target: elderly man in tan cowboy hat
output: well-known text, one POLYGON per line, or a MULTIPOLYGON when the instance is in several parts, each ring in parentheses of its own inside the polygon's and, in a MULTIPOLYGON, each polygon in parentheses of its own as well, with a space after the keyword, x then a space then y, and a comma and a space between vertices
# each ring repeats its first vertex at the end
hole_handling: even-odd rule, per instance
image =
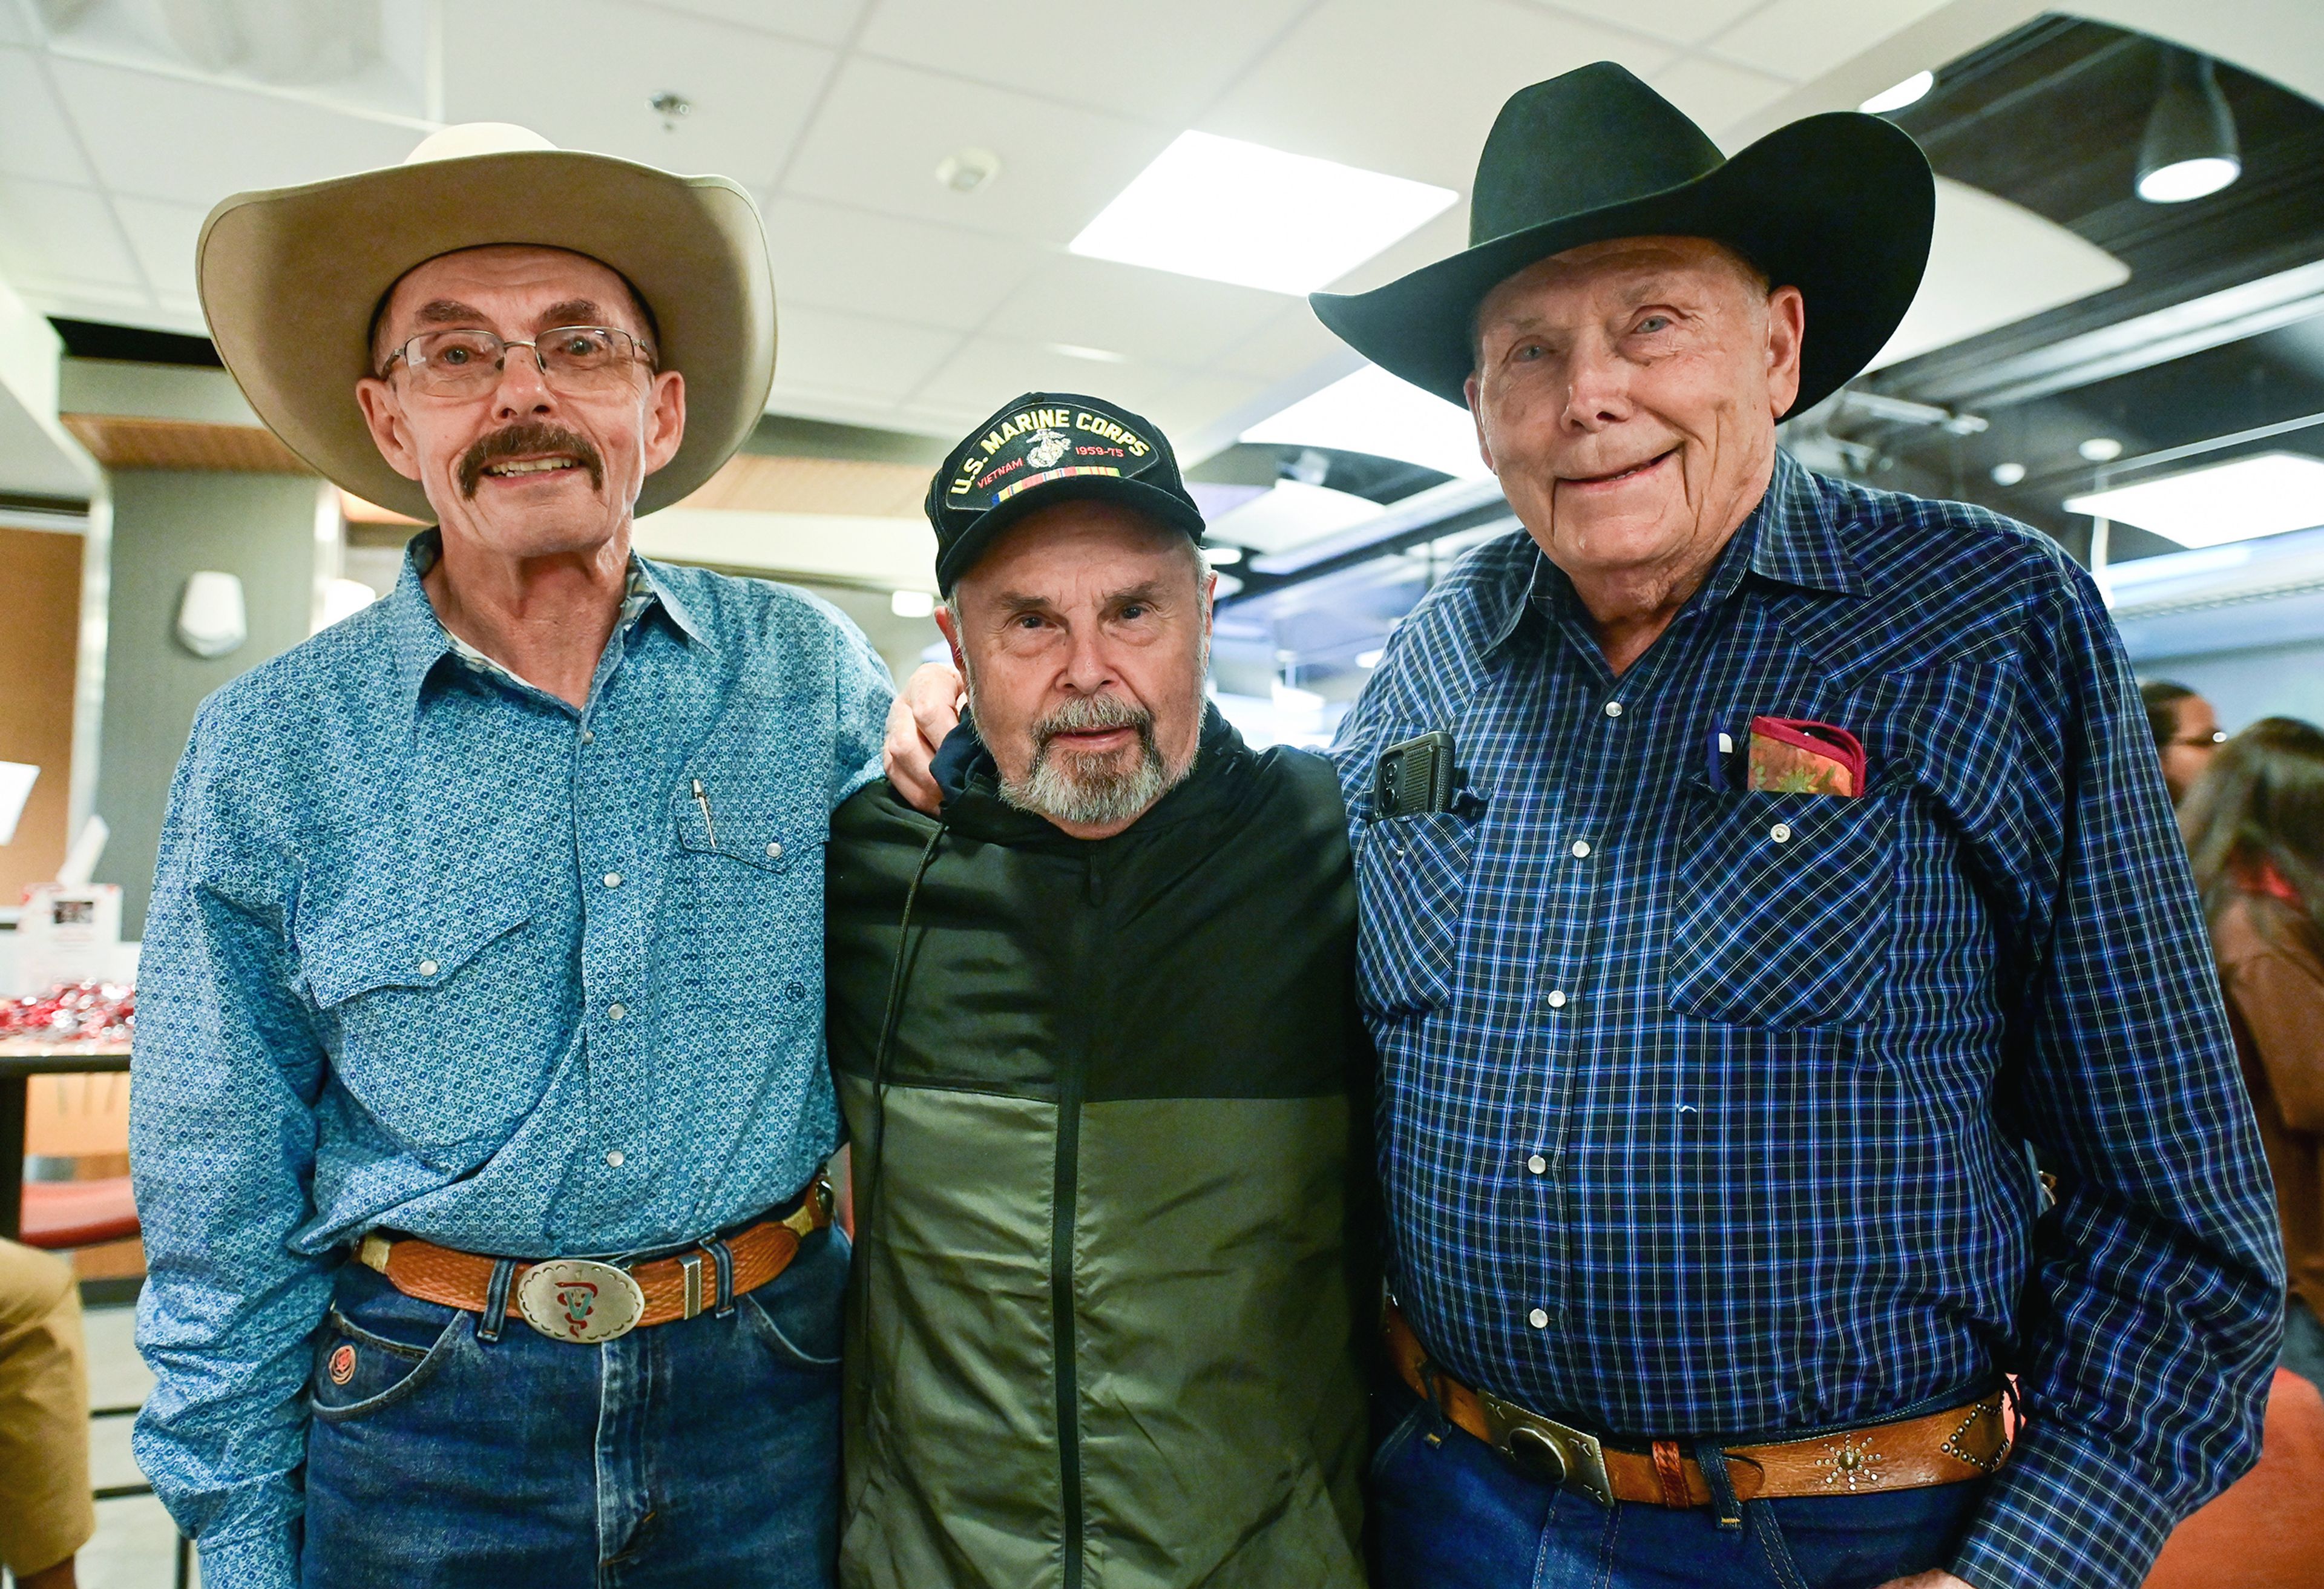
POLYGON ((219 351, 263 420, 330 480, 428 520, 391 596, 222 688, 200 711, 172 793, 145 941, 132 1149, 150 1270, 138 1339, 159 1380, 136 1431, 136 1455, 221 1589, 390 1584, 825 1585, 834 1571, 841 1294, 848 1257, 820 1171, 837 1138, 822 1033, 822 854, 831 809, 874 774, 889 680, 868 642, 830 607, 782 587, 642 561, 630 550, 633 513, 681 498, 717 469, 755 423, 772 378, 773 304, 761 223, 739 186, 551 148, 514 128, 443 132, 399 168, 225 201, 203 231, 199 281, 219 351))
POLYGON ((2092 583, 2049 539, 1970 505, 1916 500, 1810 474, 1777 446, 1776 421, 1831 393, 1876 356, 1915 294, 1930 242, 1934 185, 1911 138, 1876 116, 1825 115, 1784 127, 1732 158, 1626 70, 1603 62, 1520 91, 1495 123, 1471 193, 1472 247, 1369 294, 1314 300, 1323 320, 1377 364, 1469 409, 1519 526, 1474 550, 1401 624, 1337 741, 1360 898, 1359 994, 1382 1059, 1379 1135, 1394 1299, 1370 1514, 1383 1587, 2135 1586, 2173 1522, 2253 1459, 2284 1286, 2267 1186, 2180 844, 2123 651, 2092 583), (2015 1446, 2001 1408, 2004 1376, 2016 1379, 2015 1446))

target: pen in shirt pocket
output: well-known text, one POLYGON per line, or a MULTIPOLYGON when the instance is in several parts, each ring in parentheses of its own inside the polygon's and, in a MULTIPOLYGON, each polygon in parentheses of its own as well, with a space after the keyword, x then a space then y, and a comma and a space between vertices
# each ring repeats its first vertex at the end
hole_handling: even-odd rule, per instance
POLYGON ((700 808, 704 818, 708 842, 715 847, 717 842, 710 807, 703 781, 698 777, 692 780, 692 797, 700 808))

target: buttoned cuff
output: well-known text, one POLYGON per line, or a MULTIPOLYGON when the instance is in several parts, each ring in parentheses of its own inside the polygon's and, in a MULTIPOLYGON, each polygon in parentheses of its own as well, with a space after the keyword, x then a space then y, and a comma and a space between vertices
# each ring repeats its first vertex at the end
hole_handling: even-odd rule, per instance
POLYGON ((300 1589, 300 1573, 290 1529, 287 1523, 279 1529, 214 1544, 205 1538, 198 1542, 200 1577, 204 1589, 300 1589))
POLYGON ((2175 1521, 2175 1512, 2153 1497, 2152 1479, 2127 1468, 2109 1454, 2055 1425, 2033 1431, 2011 1454, 1959 1549, 1950 1570, 1976 1589, 2139 1589, 2175 1521))

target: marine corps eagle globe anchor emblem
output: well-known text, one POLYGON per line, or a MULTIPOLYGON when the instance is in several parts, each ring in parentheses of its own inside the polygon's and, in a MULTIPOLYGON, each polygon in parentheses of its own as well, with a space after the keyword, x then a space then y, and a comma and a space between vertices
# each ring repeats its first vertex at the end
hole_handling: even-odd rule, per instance
POLYGON ((1062 431, 1045 429, 1036 433, 1032 445, 1026 455, 1028 467, 1036 471, 1047 469, 1055 465, 1067 454, 1072 445, 1071 438, 1062 431))

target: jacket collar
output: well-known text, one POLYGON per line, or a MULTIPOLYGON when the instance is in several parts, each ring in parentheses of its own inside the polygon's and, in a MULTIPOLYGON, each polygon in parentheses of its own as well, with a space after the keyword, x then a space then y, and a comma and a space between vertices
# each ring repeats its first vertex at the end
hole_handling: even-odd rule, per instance
MULTIPOLYGON (((1842 522, 1810 472, 1778 446, 1767 490, 1727 545, 1694 603, 1708 607, 1726 601, 1749 575, 1794 587, 1851 596, 1862 594, 1860 578, 1840 537, 1842 522)), ((1528 609, 1554 612, 1559 603, 1579 604, 1569 580, 1536 546, 1512 568, 1511 577, 1482 596, 1486 652, 1496 651, 1514 636, 1528 609)))
MULTIPOLYGON (((1004 844, 1051 841, 1063 844, 1110 842, 1075 840, 1041 816, 1010 806, 1000 794, 997 764, 965 716, 937 752, 931 769, 940 791, 943 823, 970 836, 1004 844)), ((1206 702, 1195 764, 1187 775, 1117 838, 1153 830, 1213 812, 1248 766, 1253 753, 1213 703, 1206 702)))

